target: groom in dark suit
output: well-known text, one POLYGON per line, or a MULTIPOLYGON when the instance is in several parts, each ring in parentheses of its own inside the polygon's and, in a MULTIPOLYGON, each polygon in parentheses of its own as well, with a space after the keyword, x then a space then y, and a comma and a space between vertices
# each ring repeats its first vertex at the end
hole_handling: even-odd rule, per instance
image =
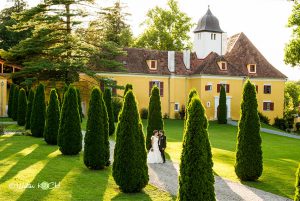
POLYGON ((165 162, 165 156, 164 152, 166 147, 166 135, 165 137, 164 132, 165 131, 161 130, 159 132, 159 139, 158 143, 159 149, 160 150, 163 161, 164 164, 165 162))

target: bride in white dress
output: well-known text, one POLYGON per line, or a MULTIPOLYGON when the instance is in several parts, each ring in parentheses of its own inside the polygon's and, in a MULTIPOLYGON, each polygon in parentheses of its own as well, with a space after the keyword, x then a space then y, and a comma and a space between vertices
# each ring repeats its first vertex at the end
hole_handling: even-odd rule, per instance
POLYGON ((158 133, 157 131, 151 138, 151 142, 152 146, 148 153, 147 159, 147 163, 163 163, 163 161, 160 150, 159 149, 158 142, 159 138, 158 133))

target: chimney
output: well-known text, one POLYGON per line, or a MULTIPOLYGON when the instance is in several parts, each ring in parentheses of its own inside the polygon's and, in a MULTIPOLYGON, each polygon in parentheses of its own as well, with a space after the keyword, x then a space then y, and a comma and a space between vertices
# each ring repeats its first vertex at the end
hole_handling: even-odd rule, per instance
POLYGON ((186 68, 186 69, 190 69, 190 50, 187 49, 183 51, 183 61, 186 68))
POLYGON ((168 68, 171 73, 174 73, 175 71, 175 51, 168 51, 168 68))

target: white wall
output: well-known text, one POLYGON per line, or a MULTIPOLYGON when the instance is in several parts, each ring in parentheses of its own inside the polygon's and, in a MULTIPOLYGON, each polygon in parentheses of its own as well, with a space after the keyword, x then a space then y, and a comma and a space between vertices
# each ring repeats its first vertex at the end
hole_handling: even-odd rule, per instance
POLYGON ((215 33, 216 35, 216 40, 211 40, 211 32, 201 32, 199 33, 195 33, 194 37, 193 50, 195 52, 196 52, 198 59, 202 59, 206 57, 210 52, 215 52, 219 54, 220 56, 222 53, 225 54, 222 51, 222 46, 226 45, 224 44, 222 44, 222 34, 220 33, 215 33), (199 35, 199 34, 201 34, 200 38, 199 35))

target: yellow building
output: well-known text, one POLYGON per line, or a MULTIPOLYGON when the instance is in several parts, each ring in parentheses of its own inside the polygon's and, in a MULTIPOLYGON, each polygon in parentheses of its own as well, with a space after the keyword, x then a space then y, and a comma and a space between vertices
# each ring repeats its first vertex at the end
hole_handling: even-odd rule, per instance
MULTIPOLYGON (((274 117, 283 117, 284 97, 284 88, 286 76, 272 66, 249 40, 243 32, 227 38, 226 34, 220 28, 218 19, 208 9, 207 13, 200 19, 194 33, 194 43, 193 52, 187 51, 180 52, 151 50, 147 49, 131 48, 126 48, 127 55, 117 59, 123 63, 126 70, 125 72, 104 72, 98 73, 99 76, 108 77, 115 80, 118 85, 125 85, 131 83, 139 104, 139 108, 148 108, 151 87, 155 84, 160 88, 162 108, 162 113, 174 118, 176 112, 179 112, 181 108, 186 106, 189 92, 192 88, 196 88, 204 105, 208 119, 212 120, 217 118, 217 110, 219 102, 219 93, 220 85, 225 85, 227 93, 227 106, 228 110, 227 115, 228 119, 238 120, 240 115, 240 106, 243 90, 243 85, 246 79, 250 79, 256 86, 259 111, 270 118, 273 123, 274 117)), ((117 90, 118 95, 123 95, 123 90, 117 90)))
MULTIPOLYGON (((221 30, 218 19, 208 9, 207 13, 200 19, 194 33, 194 38, 193 51, 186 50, 182 52, 164 51, 134 48, 124 48, 128 55, 117 58, 124 65, 125 71, 117 72, 98 72, 97 76, 110 78, 116 81, 117 85, 124 85, 131 83, 139 105, 139 109, 148 108, 150 91, 155 83, 160 89, 162 108, 162 114, 174 119, 176 113, 186 106, 189 92, 192 88, 196 89, 206 110, 206 114, 209 120, 216 119, 219 100, 219 90, 221 85, 225 85, 227 93, 227 115, 228 119, 238 120, 240 115, 240 106, 243 90, 243 85, 246 79, 250 79, 257 87, 257 93, 258 107, 259 111, 270 118, 272 123, 275 117, 282 117, 284 104, 284 88, 286 77, 269 63, 247 37, 244 33, 239 33, 228 38, 225 32, 221 30)), ((80 88, 82 95, 82 105, 84 113, 86 114, 90 90, 93 85, 99 84, 87 76, 82 74, 79 83, 74 84, 80 88)), ((6 115, 3 105, 7 105, 7 92, 0 87, 1 93, 0 100, 2 111, 1 115, 6 115)), ((121 96, 123 95, 123 90, 114 89, 113 92, 121 96)), ((5 83, 5 78, 0 78, 5 83)), ((2 75, 4 68, 2 63, 2 75)), ((11 71, 15 71, 14 67, 11 71)))

